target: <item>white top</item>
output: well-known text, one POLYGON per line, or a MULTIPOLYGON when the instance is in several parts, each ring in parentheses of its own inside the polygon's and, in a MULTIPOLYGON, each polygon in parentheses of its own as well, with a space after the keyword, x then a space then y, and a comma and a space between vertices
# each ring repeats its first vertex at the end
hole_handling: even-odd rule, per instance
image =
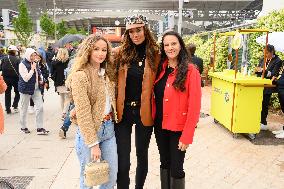
MULTIPOLYGON (((106 115, 107 115, 112 111, 111 108, 111 103, 109 93, 107 89, 107 85, 105 83, 106 102, 105 108, 104 113, 106 115)), ((105 69, 102 68, 98 73, 99 76, 104 76, 105 74, 105 69)))

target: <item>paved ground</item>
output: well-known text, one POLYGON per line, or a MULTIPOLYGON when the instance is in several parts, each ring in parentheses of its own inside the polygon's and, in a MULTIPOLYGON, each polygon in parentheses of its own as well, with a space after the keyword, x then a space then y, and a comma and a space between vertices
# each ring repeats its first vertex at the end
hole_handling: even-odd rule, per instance
MULTIPOLYGON (((249 188, 266 189, 284 189, 284 145, 273 146, 271 145, 254 145, 242 136, 236 139, 233 138, 231 133, 222 127, 213 123, 213 118, 209 116, 201 119, 195 135, 194 142, 190 147, 186 155, 185 167, 186 175, 186 189, 245 189, 249 188)), ((35 132, 35 126, 33 120, 34 115, 29 115, 29 127, 33 132, 28 135, 19 132, 19 114, 5 115, 5 134, 0 135, 0 179, 4 177, 9 177, 19 188, 36 189, 79 189, 79 166, 74 147, 74 136, 76 128, 72 127, 66 140, 59 139, 58 132, 61 123, 59 109, 59 98, 52 89, 46 94, 44 106, 44 124, 51 132, 49 136, 37 136, 35 132)), ((154 136, 153 134, 149 152, 149 173, 145 184, 145 188, 150 189, 160 189, 159 176, 159 158, 154 136)), ((203 88, 204 92, 202 110, 205 113, 209 113, 210 103, 210 93, 208 88, 203 88)), ((133 188, 136 161, 134 152, 132 152, 131 181, 131 188, 133 188)), ((279 128, 281 124, 270 120, 271 129, 279 128)), ((0 98, 3 106, 4 94, 0 98)))

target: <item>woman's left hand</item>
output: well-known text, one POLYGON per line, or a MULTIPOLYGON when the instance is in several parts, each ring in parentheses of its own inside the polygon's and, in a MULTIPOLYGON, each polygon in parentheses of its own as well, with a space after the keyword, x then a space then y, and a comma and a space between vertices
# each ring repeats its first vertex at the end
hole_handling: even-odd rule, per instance
POLYGON ((178 148, 178 149, 182 151, 186 151, 187 147, 188 149, 189 144, 183 144, 183 143, 179 141, 178 148))

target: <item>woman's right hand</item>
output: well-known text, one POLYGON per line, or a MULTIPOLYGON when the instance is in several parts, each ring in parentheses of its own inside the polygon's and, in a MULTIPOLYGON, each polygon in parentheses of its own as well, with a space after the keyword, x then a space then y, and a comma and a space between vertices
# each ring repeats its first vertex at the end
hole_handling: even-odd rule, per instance
POLYGON ((31 67, 32 70, 35 70, 36 68, 36 63, 34 62, 32 62, 31 67))
POLYGON ((96 145, 91 148, 91 160, 92 158, 95 162, 96 161, 101 158, 101 151, 99 145, 99 144, 96 145))

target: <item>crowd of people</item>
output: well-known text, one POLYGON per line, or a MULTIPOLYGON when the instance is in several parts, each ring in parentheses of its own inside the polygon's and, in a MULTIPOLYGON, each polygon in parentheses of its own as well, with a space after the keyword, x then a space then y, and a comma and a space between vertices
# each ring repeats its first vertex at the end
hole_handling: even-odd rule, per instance
MULTIPOLYGON (((59 94, 61 103, 61 118, 63 122, 59 129, 59 137, 65 138, 72 121, 78 127, 75 139, 75 147, 80 164, 80 189, 90 189, 84 183, 84 173, 85 167, 89 162, 101 159, 108 161, 110 169, 108 182, 101 185, 99 189, 112 189, 116 184, 118 189, 129 189, 130 181, 129 175, 130 167, 131 137, 132 129, 135 128, 135 146, 137 161, 135 184, 135 189, 142 189, 148 173, 148 150, 152 133, 154 132, 160 157, 160 177, 162 189, 185 189, 185 173, 183 167, 187 148, 193 142, 194 132, 199 119, 201 104, 201 75, 203 71, 203 60, 195 55, 196 45, 190 44, 187 48, 179 33, 172 31, 167 31, 163 34, 161 44, 156 42, 148 26, 148 19, 142 15, 126 16, 126 29, 122 43, 119 47, 112 49, 111 44, 104 37, 93 34, 85 38, 76 50, 69 44, 55 50, 50 45, 46 50, 42 48, 36 49, 28 47, 22 55, 17 47, 12 45, 8 46, 8 54, 0 57, 4 86, 0 76, 0 92, 5 90, 5 110, 7 114, 20 112, 20 130, 25 133, 31 133, 25 124, 29 106, 34 105, 36 120, 37 135, 46 135, 50 132, 43 127, 43 114, 44 90, 48 90, 50 86, 49 79, 53 80, 55 92, 59 94), (13 103, 11 106, 11 91, 13 87, 15 94, 13 103)), ((268 46, 268 60, 265 78, 276 80, 283 63, 276 55, 273 46, 268 46)), ((267 124, 268 104, 272 93, 271 89, 265 89, 261 117, 261 128, 266 129, 267 124)), ((284 111, 284 76, 283 73, 277 83, 282 111, 284 111)), ((278 138, 284 138, 284 130, 274 132, 278 138)), ((256 71, 257 74, 262 74, 263 59, 256 71)), ((2 120, 0 114, 0 125, 2 120)))
POLYGON ((26 118, 28 113, 32 114, 35 113, 37 133, 46 135, 49 132, 43 126, 43 113, 44 91, 50 88, 49 80, 52 79, 55 86, 55 92, 57 92, 61 98, 61 107, 62 113, 61 118, 64 119, 68 110, 70 99, 68 94, 70 93, 65 86, 65 80, 67 76, 65 71, 68 66, 69 60, 74 56, 74 48, 70 44, 66 44, 65 47, 59 48, 54 48, 50 45, 46 50, 42 47, 37 48, 33 47, 24 48, 20 46, 9 45, 6 50, 6 54, 2 47, 0 51, 0 59, 1 63, 0 68, 4 82, 7 86, 5 93, 5 108, 6 114, 11 114, 20 112, 20 121, 21 131, 25 133, 30 133, 30 131, 26 125, 26 118), (11 101, 12 93, 12 88, 14 92, 13 104, 11 101))

